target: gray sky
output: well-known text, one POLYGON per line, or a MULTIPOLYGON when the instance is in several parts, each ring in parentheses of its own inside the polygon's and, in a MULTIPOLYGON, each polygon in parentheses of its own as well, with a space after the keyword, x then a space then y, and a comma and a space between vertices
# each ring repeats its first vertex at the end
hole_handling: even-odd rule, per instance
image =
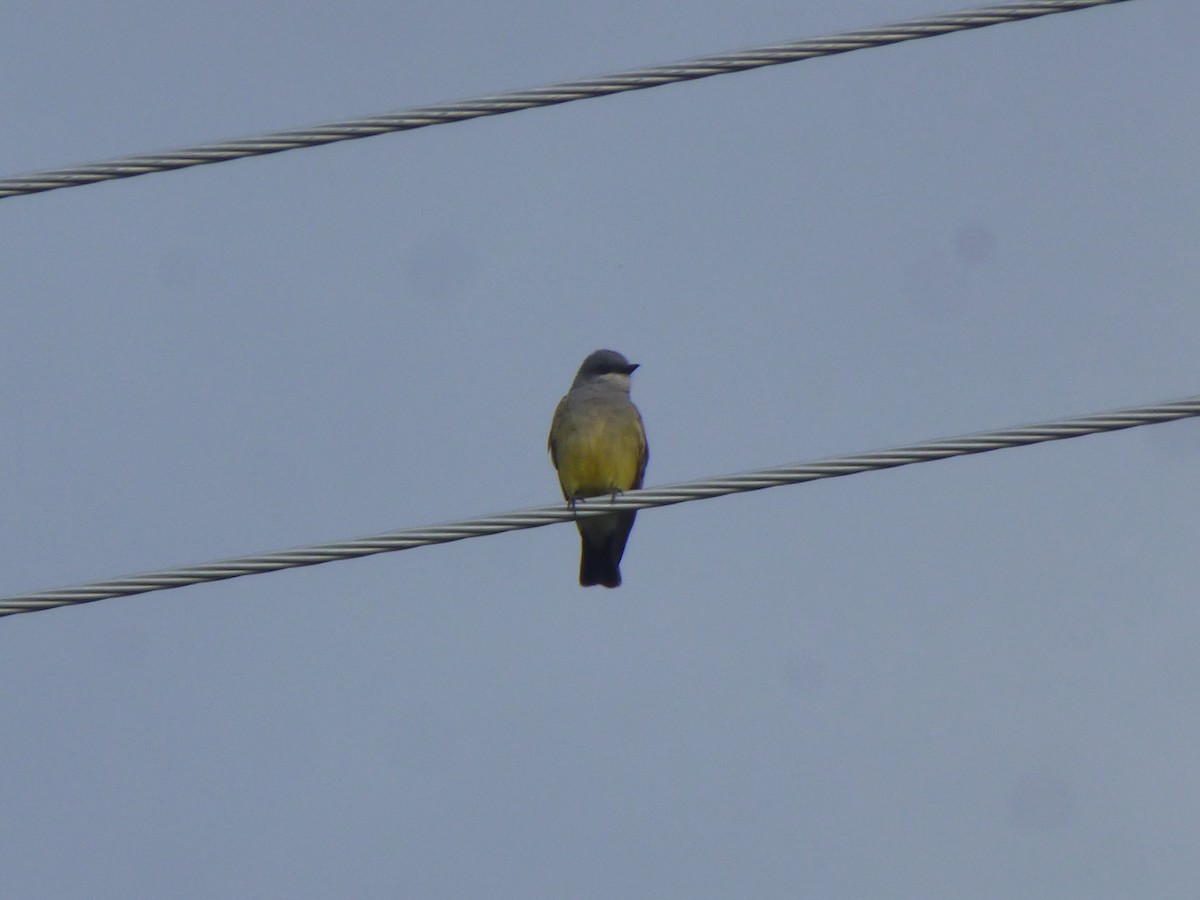
MULTIPOLYGON (((1200 8, 1191 0, 1138 2, 498 118, 0 202, 3 594, 553 502, 559 495, 544 444, 552 410, 587 351, 611 346, 642 364, 633 385, 652 443, 649 485, 1200 393, 1196 237, 1200 230, 1200 8)), ((1198 881, 1200 425, 1191 421, 646 512, 637 519, 617 592, 577 588, 577 534, 567 525, 0 620, 0 709, 8 771, 0 801, 0 868, 8 897, 1186 897, 1198 881)), ((1 175, 379 112, 955 9, 911 0, 703 3, 362 3, 20 4, 0 32, 1 175)))

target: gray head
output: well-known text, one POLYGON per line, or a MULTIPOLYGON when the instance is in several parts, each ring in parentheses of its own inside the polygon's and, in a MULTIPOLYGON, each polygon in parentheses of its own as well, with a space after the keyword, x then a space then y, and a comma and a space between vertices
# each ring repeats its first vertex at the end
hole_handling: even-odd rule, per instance
POLYGON ((638 364, 629 362, 621 353, 606 349, 601 349, 593 352, 584 360, 576 376, 573 385, 600 379, 618 382, 627 388, 630 374, 638 368, 638 364))

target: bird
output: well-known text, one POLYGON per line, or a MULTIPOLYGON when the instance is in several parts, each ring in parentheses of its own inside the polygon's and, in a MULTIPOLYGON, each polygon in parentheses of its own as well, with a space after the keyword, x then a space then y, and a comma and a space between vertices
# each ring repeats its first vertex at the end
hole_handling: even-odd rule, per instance
MULTIPOLYGON (((603 496, 615 497, 621 492, 642 487, 649 454, 644 426, 640 413, 630 398, 631 375, 639 366, 618 352, 602 348, 586 356, 568 391, 556 407, 547 445, 565 499, 573 508, 580 499, 603 496)), ((615 588, 621 585, 620 564, 637 511, 631 510, 576 520, 581 539, 579 585, 615 588)))

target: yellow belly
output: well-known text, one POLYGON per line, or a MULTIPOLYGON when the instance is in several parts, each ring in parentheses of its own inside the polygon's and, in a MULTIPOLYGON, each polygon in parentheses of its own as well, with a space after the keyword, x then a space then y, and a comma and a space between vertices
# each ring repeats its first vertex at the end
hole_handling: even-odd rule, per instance
POLYGON ((596 426, 578 430, 562 436, 556 445, 559 479, 565 496, 569 498, 596 496, 632 489, 638 479, 644 447, 644 440, 638 422, 630 420, 617 427, 596 426))

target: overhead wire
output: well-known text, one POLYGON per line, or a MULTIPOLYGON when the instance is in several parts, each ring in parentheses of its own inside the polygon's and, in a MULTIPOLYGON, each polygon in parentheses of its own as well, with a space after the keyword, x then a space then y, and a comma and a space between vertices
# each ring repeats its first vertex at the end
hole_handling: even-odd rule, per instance
MULTIPOLYGON (((780 486, 1176 420, 1200 415, 1200 396, 1165 403, 891 448, 869 453, 772 468, 635 491, 569 506, 561 504, 360 538, 139 574, 61 589, 0 597, 0 617, 316 564, 542 526, 624 510, 643 509, 780 486)), ((0 198, 218 162, 556 104, 895 43, 1120 2, 1126 0, 1026 0, 906 21, 886 26, 797 41, 507 93, 154 154, 132 156, 0 180, 0 198)))
POLYGON ((563 103, 880 46, 1122 2, 1127 0, 1027 0, 914 19, 897 23, 620 72, 608 75, 394 112, 155 153, 135 155, 0 179, 0 199, 81 185, 244 158, 563 103))
POLYGON ((30 612, 371 555, 549 525, 618 511, 644 509, 951 458, 1200 416, 1200 395, 1179 400, 906 445, 871 452, 702 479, 579 502, 575 508, 561 504, 342 541, 223 560, 200 565, 156 571, 66 588, 0 597, 0 616, 30 612))

